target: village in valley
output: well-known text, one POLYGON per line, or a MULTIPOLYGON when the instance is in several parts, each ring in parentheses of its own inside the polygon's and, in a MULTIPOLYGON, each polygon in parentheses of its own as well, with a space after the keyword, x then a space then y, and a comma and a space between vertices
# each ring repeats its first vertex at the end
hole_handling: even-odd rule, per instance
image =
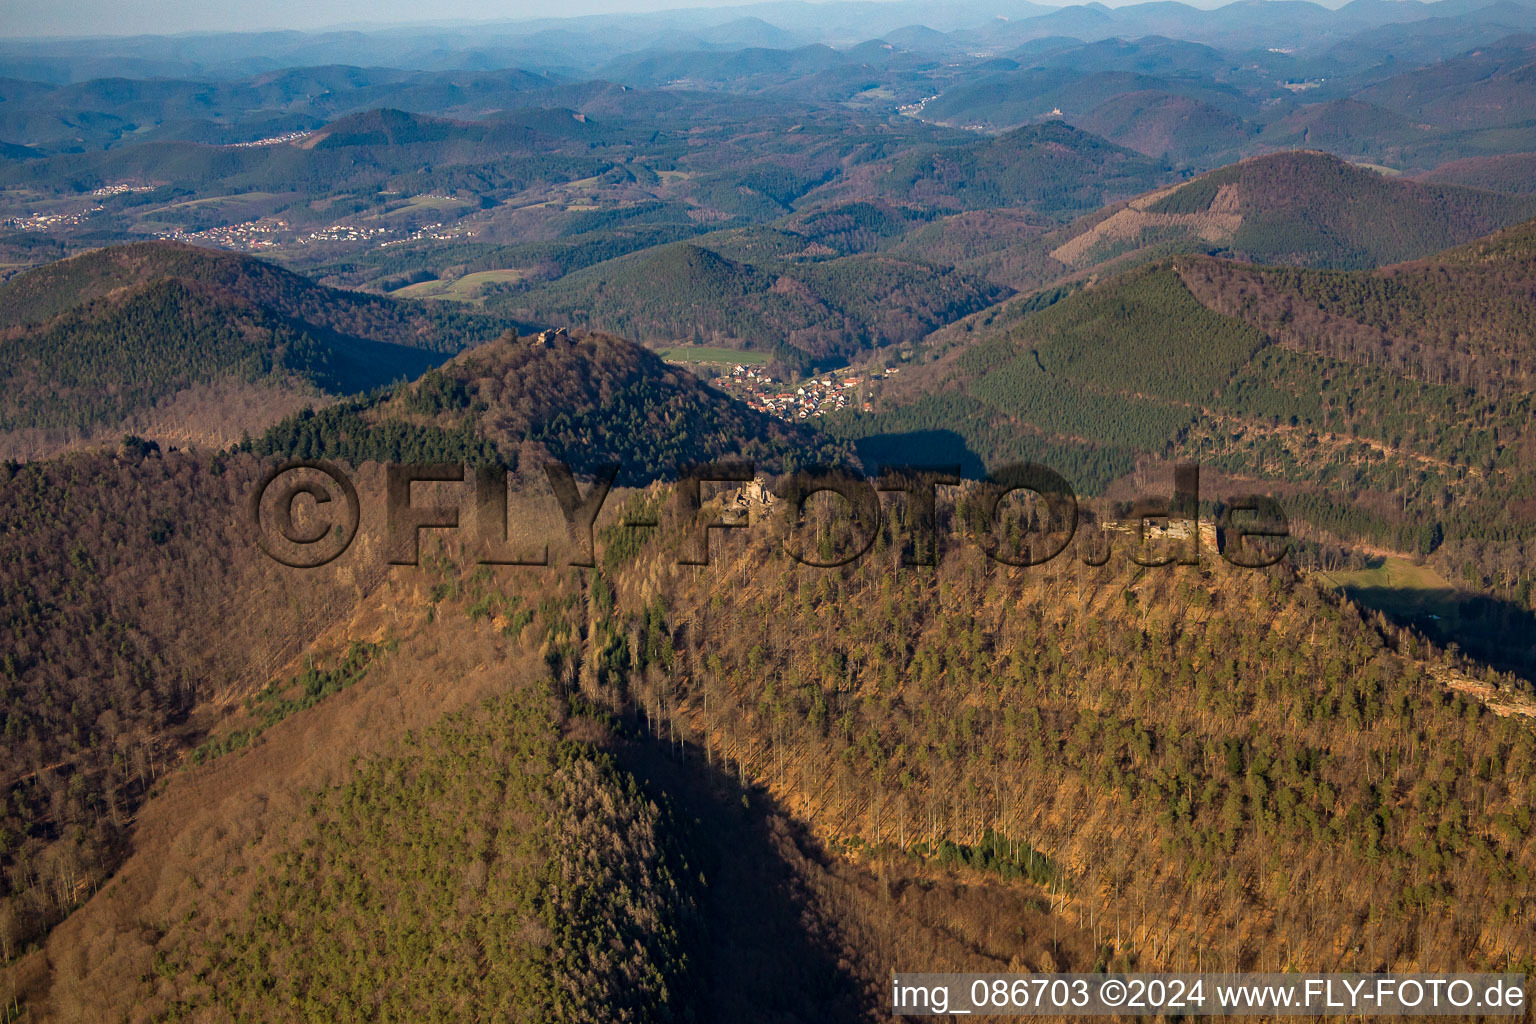
POLYGON ((808 419, 847 409, 871 411, 870 386, 899 370, 893 368, 880 372, 865 373, 846 367, 792 383, 777 381, 760 368, 743 364, 734 364, 728 372, 710 381, 715 387, 741 400, 753 409, 787 419, 808 419))

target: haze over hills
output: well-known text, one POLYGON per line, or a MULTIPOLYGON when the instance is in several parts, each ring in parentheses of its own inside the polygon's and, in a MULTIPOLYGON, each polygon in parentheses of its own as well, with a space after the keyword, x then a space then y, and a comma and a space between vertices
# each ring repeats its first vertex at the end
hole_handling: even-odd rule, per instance
POLYGON ((1239 151, 1258 128, 1200 99, 1158 91, 1154 88, 1141 92, 1122 93, 1089 110, 1080 121, 1081 127, 1136 151, 1176 163, 1193 163, 1216 153, 1239 151))
POLYGON ((942 208, 949 206, 965 209, 1026 206, 1055 214, 1095 207, 1121 195, 1145 189, 1166 173, 1164 166, 1055 120, 1041 125, 1018 129, 987 141, 929 151, 919 151, 896 160, 885 175, 877 175, 872 183, 875 193, 942 208))
POLYGON ((1536 190, 1536 154, 1519 154, 1502 157, 1475 157, 1444 164, 1424 176, 1423 180, 1463 185, 1495 191, 1515 193, 1528 193, 1536 190))
POLYGON ((649 50, 779 48, 821 43, 841 48, 919 27, 950 39, 958 50, 1009 49, 1035 39, 1062 35, 1089 40, 1156 35, 1239 49, 1273 45, 1319 52, 1367 31, 1398 28, 1436 19, 1530 28, 1535 17, 1529 5, 1517 2, 1351 3, 1334 10, 1311 3, 1289 5, 1236 3, 1205 10, 1180 3, 1056 6, 1009 0, 1003 3, 918 4, 914 3, 781 3, 450 26, 423 25, 358 32, 209 33, 190 41, 146 35, 113 39, 14 41, 0 48, 0 68, 11 77, 58 82, 110 75, 239 77, 278 68, 331 63, 425 69, 524 67, 588 73, 620 55, 649 50))
POLYGON ((1536 54, 1536 40, 1529 33, 1508 38, 1432 67, 1410 71, 1362 91, 1360 98, 1416 119, 1456 129, 1490 128, 1526 122, 1528 110, 1524 101, 1533 86, 1528 68, 1536 54))
MULTIPOLYGON (((968 38, 945 60, 870 37, 830 46, 774 36, 689 49, 686 34, 595 69, 427 68, 409 59, 269 68, 234 78, 147 79, 138 73, 57 85, 12 79, 0 116, 0 138, 17 158, 0 167, 3 212, 16 228, 67 234, 83 245, 167 235, 240 247, 268 243, 305 268, 325 266, 340 240, 409 242, 433 226, 469 245, 547 242, 552 209, 596 206, 616 213, 645 202, 671 202, 696 225, 767 221, 827 199, 870 194, 942 209, 1023 203, 1048 212, 1074 212, 1151 187, 1156 164, 1116 167, 1097 135, 1188 174, 1275 149, 1317 148, 1415 173, 1458 158, 1536 151, 1528 117, 1529 40, 1506 31, 1525 8, 1506 3, 1484 14, 1440 4, 1307 9, 1307 17, 1365 32, 1456 16, 1458 25, 1499 24, 1501 32, 1458 52, 1419 58, 1386 37, 1381 61, 1361 67, 1354 45, 1304 53, 1276 38, 1236 45, 1195 39, 1194 25, 1249 22, 1257 34, 1280 30, 1263 5, 1237 5, 1208 13, 1173 5, 1073 11, 1115 23, 1106 35, 1021 37, 1002 50, 968 38), (942 126, 1051 131, 1058 115, 1084 132, 1079 137, 1035 140, 1076 150, 1084 164, 1054 167, 1034 148, 992 150, 942 126), (953 189, 923 170, 930 149, 952 150, 961 167, 953 189), (767 175, 800 182, 799 188, 758 188, 767 175), (688 129, 706 121, 724 135, 706 139, 688 129), (1457 107, 1457 117, 1441 116, 1431 95, 1457 107), (887 162, 898 174, 876 183, 887 162)), ((747 16, 759 27, 807 13, 792 5, 747 16)), ((1007 22, 982 18, 994 31, 1013 31, 1037 11, 1012 11, 1007 22)), ((655 15, 659 26, 690 16, 709 26, 715 14, 655 15)), ((819 5, 817 17, 836 24, 841 8, 819 5)), ((353 43, 404 37, 387 33, 349 37, 353 43)), ((154 39, 143 39, 114 45, 153 49, 154 39)), ((83 52, 96 43, 48 44, 83 52)), ((559 31, 586 32, 580 19, 559 31)))
MULTIPOLYGON (((593 324, 659 345, 703 341, 784 355, 795 370, 911 344, 1001 298, 987 287, 1029 290, 1089 269, 1068 235, 1039 250, 1034 226, 1071 219, 1257 154, 1314 148, 1433 181, 1436 167, 1463 159, 1488 160, 1466 183, 1520 192, 1520 161, 1536 150, 1528 38, 1506 34, 1419 67, 1411 48, 1365 68, 1337 41, 1322 50, 1199 39, 1194 27, 1222 23, 1279 32, 1279 22, 1260 4, 1203 12, 1164 5, 1153 10, 1072 8, 1043 17, 1107 18, 1119 27, 1105 36, 1025 33, 999 49, 950 27, 958 46, 945 57, 887 42, 803 43, 766 30, 774 11, 759 12, 758 40, 655 47, 607 60, 597 80, 590 71, 316 65, 210 80, 119 77, 58 84, 8 81, 0 139, 23 150, 0 166, 0 214, 9 226, 4 275, 51 252, 155 237, 259 253, 332 286, 483 303, 531 319, 593 324), (871 201, 884 209, 882 225, 826 242, 817 219, 871 201), (639 299, 625 283, 654 273, 664 288, 639 299), (908 283, 935 268, 935 295, 917 299, 908 283), (1007 237, 1022 209, 1030 230, 1007 237), (1442 117, 1436 95, 1462 113, 1442 117), (690 288, 669 281, 699 270, 690 288)), ((1227 248, 1259 259, 1361 265, 1423 253, 1519 218, 1519 208, 1463 196, 1442 218, 1466 223, 1404 228, 1424 243, 1344 237, 1376 230, 1338 225, 1337 196, 1307 196, 1331 227, 1294 243, 1246 236, 1227 248)), ((1433 5, 1351 7, 1334 13, 1308 7, 1305 17, 1366 33, 1451 16, 1433 5)), ((1217 213, 1195 230, 1200 246, 1229 245, 1217 213)), ((1380 191, 1369 178, 1279 186, 1380 191)), ((1519 5, 1501 5, 1489 18, 1518 21, 1519 5)), ((1151 242, 1183 247, 1184 227, 1151 242)), ((1457 8, 1460 26, 1493 23, 1457 8)), ((1023 25, 1016 12, 987 31, 1023 25)))

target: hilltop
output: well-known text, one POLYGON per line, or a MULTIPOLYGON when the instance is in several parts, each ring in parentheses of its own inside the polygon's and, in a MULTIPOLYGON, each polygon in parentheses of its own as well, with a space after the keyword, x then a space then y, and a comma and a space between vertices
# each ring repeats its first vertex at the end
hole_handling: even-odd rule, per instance
POLYGON ((1308 105, 1268 125, 1262 137, 1263 144, 1271 149, 1283 147, 1334 153, 1347 159, 1397 164, 1416 147, 1432 138, 1431 126, 1415 122, 1406 115, 1351 98, 1308 105))
POLYGON ((1202 99, 1158 90, 1127 93, 1111 98, 1078 119, 1076 123, 1083 129, 1094 132, 1117 144, 1155 158, 1186 166, 1192 164, 1209 166, 1213 159, 1239 152, 1259 132, 1256 126, 1202 99))
POLYGON ((560 459, 582 474, 610 460, 621 464, 620 483, 631 484, 674 475, 680 467, 732 457, 758 459, 767 467, 839 458, 839 447, 807 427, 785 423, 718 392, 640 346, 598 331, 518 338, 514 333, 468 352, 383 396, 343 403, 286 419, 253 442, 254 451, 269 456, 295 451, 360 464, 368 460, 422 462, 462 460, 530 467, 535 472, 545 457, 560 459))
MULTIPOLYGON (((141 441, 19 465, 0 462, 0 497, 10 513, 0 563, 14 567, 0 587, 0 623, 17 642, 0 662, 7 683, 1 712, 14 726, 0 744, 15 771, 0 778, 9 799, 0 826, 26 840, 0 851, 4 941, 28 941, 46 932, 88 894, 57 883, 52 865, 67 865, 92 887, 116 870, 129 850, 127 824, 162 766, 190 750, 249 694, 382 582, 386 568, 378 559, 383 527, 379 460, 496 462, 547 489, 541 465, 556 457, 584 475, 606 460, 621 461, 620 486, 674 475, 681 466, 731 457, 755 458, 764 469, 847 458, 841 445, 749 409, 631 343, 597 333, 523 340, 510 333, 390 391, 300 412, 231 451, 156 451, 141 441), (347 558, 293 580, 256 548, 243 509, 263 471, 272 461, 293 456, 348 462, 367 498, 360 537, 347 558), (108 742, 81 747, 70 738, 100 728, 108 742), (198 644, 183 642, 193 621, 211 632, 198 644), (115 737, 131 737, 137 753, 123 757, 115 737), (44 783, 51 778, 74 779, 68 792, 44 783), (102 805, 111 808, 112 822, 89 818, 102 805), (39 873, 21 867, 41 860, 51 866, 39 873)), ((309 680, 310 697, 284 698, 262 711, 280 717, 349 682, 366 660, 309 680)))
POLYGON ((229 442, 246 430, 258 430, 316 397, 364 391, 398 379, 412 377, 464 347, 490 339, 507 326, 494 318, 327 288, 268 263, 248 257, 171 243, 141 243, 94 251, 25 272, 0 285, 0 378, 6 393, 0 404, 0 435, 11 452, 32 455, 85 439, 137 432, 179 441, 229 442))
POLYGON ((1422 176, 1423 181, 1459 185, 1501 192, 1526 193, 1536 191, 1536 154, 1525 153, 1491 157, 1475 157, 1452 161, 1422 176))
POLYGON ((1448 185, 1431 185, 1389 176, 1321 152, 1298 151, 1253 158, 1207 173, 1181 186, 1139 197, 1106 217, 1096 218, 1056 246, 1050 256, 1070 267, 1085 267, 1143 249, 1153 253, 1175 247, 1265 264, 1360 268, 1422 257, 1536 214, 1536 201, 1448 185))
MULTIPOLYGON (((970 343, 977 328, 999 329, 1040 306, 1060 290, 1176 254, 1203 254, 1258 264, 1328 268, 1365 268, 1424 257, 1536 214, 1536 200, 1528 195, 1498 194, 1454 184, 1397 177, 1317 151, 1286 151, 1243 161, 1087 214, 1062 227, 1020 218, 1005 211, 981 211, 920 222, 884 248, 894 254, 931 254, 1020 293, 990 308, 934 331, 923 343, 934 352, 970 343)), ((1517 164, 1498 173, 1513 174, 1517 164)))

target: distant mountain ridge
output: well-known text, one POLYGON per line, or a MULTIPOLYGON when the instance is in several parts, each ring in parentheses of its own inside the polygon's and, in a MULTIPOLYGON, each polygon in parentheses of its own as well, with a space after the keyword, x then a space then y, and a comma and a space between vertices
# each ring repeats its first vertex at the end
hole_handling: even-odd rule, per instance
POLYGON ((1156 35, 1233 48, 1333 45, 1361 31, 1434 19, 1489 20, 1536 28, 1536 10, 1524 3, 1459 0, 1349 3, 1336 10, 1311 3, 1238 2, 1209 10, 1166 1, 1110 7, 1095 3, 1056 8, 1015 0, 938 5, 902 0, 883 4, 774 2, 732 7, 494 22, 465 26, 419 26, 370 32, 209 33, 194 40, 146 35, 129 40, 29 40, 0 43, 0 74, 58 84, 115 76, 170 78, 210 75, 225 79, 268 73, 274 65, 307 64, 487 73, 509 66, 556 72, 571 68, 591 72, 608 63, 646 50, 788 48, 817 43, 842 47, 885 36, 910 46, 915 28, 960 52, 1013 47, 1041 38, 1066 35, 1091 41, 1156 35))
POLYGON ((1362 91, 1359 98, 1411 117, 1457 129, 1494 128, 1531 120, 1531 107, 1536 98, 1536 35, 1529 32, 1476 48, 1457 58, 1409 72, 1362 91))

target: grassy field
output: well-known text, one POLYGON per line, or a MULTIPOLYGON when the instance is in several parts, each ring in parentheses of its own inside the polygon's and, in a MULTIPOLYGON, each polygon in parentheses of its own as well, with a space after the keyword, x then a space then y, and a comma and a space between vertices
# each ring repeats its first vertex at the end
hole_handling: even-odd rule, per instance
POLYGON ((1403 591, 1405 595, 1425 595, 1438 592, 1453 592, 1457 589, 1432 569, 1400 557, 1387 556, 1374 558, 1371 567, 1363 570, 1326 573, 1319 574, 1334 586, 1346 589, 1382 589, 1403 591))
POLYGON ((1324 581, 1341 590, 1352 600, 1367 609, 1378 611, 1399 622, 1411 623, 1441 642, 1462 638, 1462 634, 1477 630, 1479 624, 1468 620, 1475 617, 1471 605, 1476 595, 1458 588, 1430 568, 1416 564, 1405 558, 1390 556, 1376 556, 1367 569, 1318 574, 1324 581))
POLYGON ((252 192, 190 200, 168 205, 160 208, 167 210, 233 203, 241 203, 262 202, 279 198, 279 193, 254 191, 252 192))
POLYGON ((527 276, 527 271, 519 269, 500 269, 472 273, 450 281, 436 280, 421 282, 391 292, 392 296, 414 298, 435 298, 469 302, 477 301, 482 297, 480 291, 483 286, 520 281, 527 276))
POLYGON ((415 196, 403 204, 380 215, 381 218, 388 218, 425 210, 429 211, 457 213, 473 206, 469 201, 452 197, 436 196, 415 196))
POLYGON ((558 191, 567 192, 584 189, 589 189, 602 182, 602 175, 596 175, 585 178, 562 183, 555 187, 558 191))
POLYGON ((734 350, 704 346, 678 346, 662 350, 657 353, 665 360, 682 363, 702 363, 732 365, 762 365, 768 361, 767 353, 734 350))
POLYGON ((1529 610, 1496 596, 1459 588, 1431 569, 1397 556, 1375 557, 1366 570, 1317 574, 1321 580, 1339 589, 1360 606, 1416 628, 1440 645, 1458 644, 1472 654, 1504 669, 1520 672, 1531 679, 1536 666, 1536 617, 1529 610))
POLYGON ((1455 624, 1465 594, 1430 568, 1396 556, 1376 556, 1367 569, 1319 574, 1324 580, 1367 608, 1380 611, 1396 619, 1412 621, 1419 624, 1436 623, 1455 624))

